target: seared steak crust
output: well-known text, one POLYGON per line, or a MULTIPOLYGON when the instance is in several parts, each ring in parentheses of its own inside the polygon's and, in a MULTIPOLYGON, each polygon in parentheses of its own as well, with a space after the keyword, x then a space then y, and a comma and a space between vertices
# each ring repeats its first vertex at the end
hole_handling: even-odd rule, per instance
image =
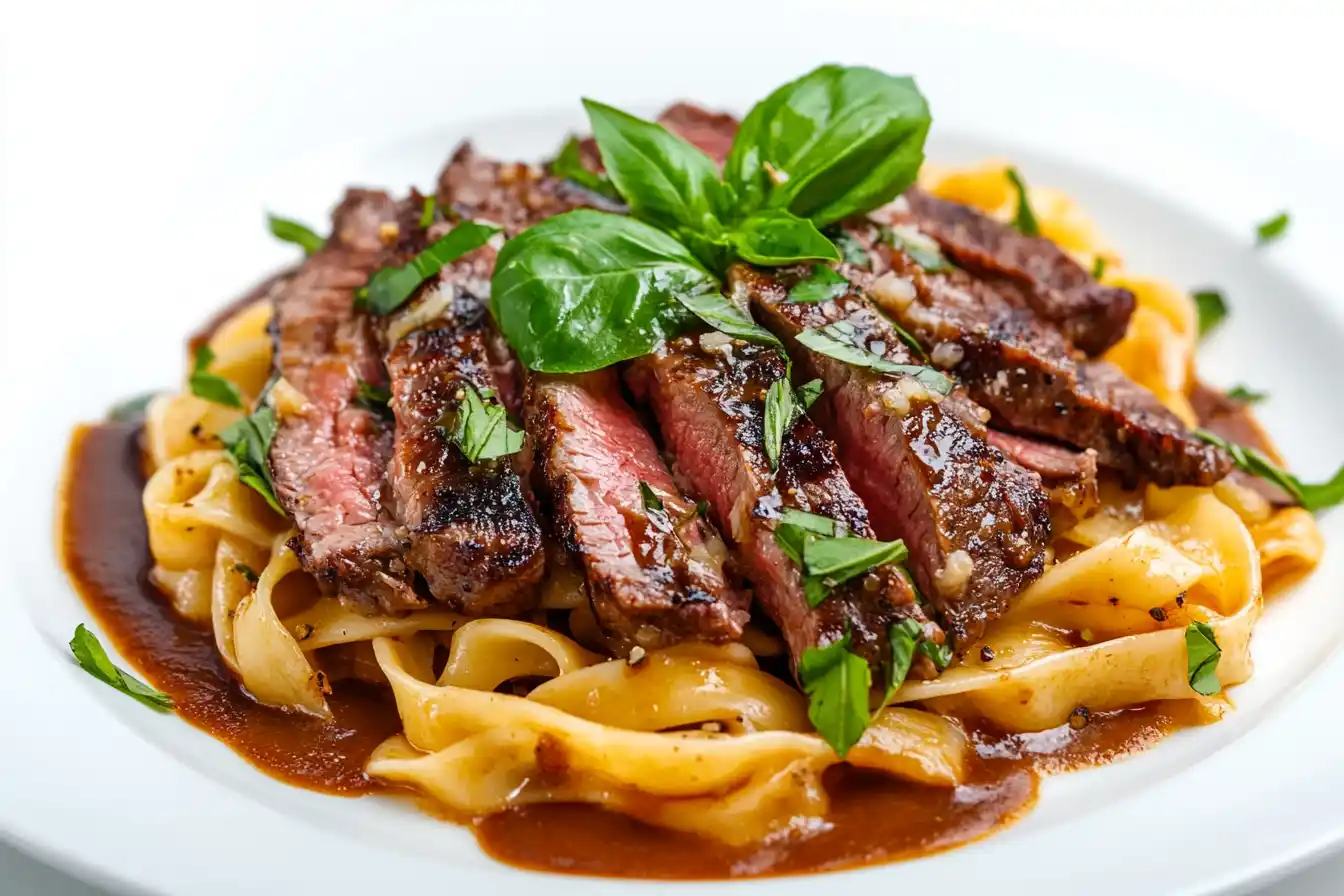
POLYGON ((1065 447, 999 431, 989 430, 988 442, 1019 465, 1038 474, 1050 497, 1052 525, 1055 532, 1063 531, 1095 513, 1100 507, 1096 452, 1090 449, 1079 452, 1065 447))
POLYGON ((1011 599, 1042 573, 1051 531, 1047 499, 1038 476, 1010 461, 988 443, 981 410, 958 390, 938 401, 906 377, 893 378, 831 358, 795 341, 801 331, 847 320, 864 346, 896 364, 918 364, 891 325, 861 296, 853 293, 819 304, 788 303, 788 289, 801 273, 795 268, 772 276, 739 264, 728 273, 734 293, 750 297, 765 325, 786 341, 797 366, 822 379, 827 389, 814 409, 838 445, 842 462, 855 490, 868 506, 879 538, 903 538, 911 553, 911 569, 922 590, 942 613, 959 645, 977 639, 987 623, 1005 612, 1011 599))
MULTIPOLYGON (((537 584, 545 564, 540 527, 525 497, 514 456, 470 462, 447 434, 470 386, 487 396, 498 390, 491 363, 492 333, 486 307, 494 250, 486 246, 447 266, 422 286, 411 301, 381 321, 391 388, 390 408, 395 418, 395 448, 387 469, 396 516, 410 545, 405 561, 422 576, 434 597, 464 613, 481 616, 513 616, 535 606, 537 584)), ((416 222, 421 206, 414 196, 404 207, 398 243, 384 263, 400 265, 447 232, 450 226, 437 222, 426 231, 416 222)))
POLYGON ((554 511, 555 533, 583 572, 594 614, 601 625, 627 643, 653 649, 688 639, 737 641, 747 618, 747 598, 729 586, 722 569, 726 551, 716 531, 676 486, 652 439, 620 393, 619 381, 612 370, 579 376, 530 375, 525 397, 527 430, 537 442, 537 477, 554 511), (640 482, 647 484, 664 504, 662 512, 645 508, 640 482))
POLYGON ((872 272, 850 267, 846 272, 858 282, 870 284, 872 297, 931 352, 949 352, 939 346, 957 347, 948 357, 972 398, 991 411, 1004 428, 1051 438, 1077 447, 1096 449, 1100 465, 1116 470, 1129 482, 1144 477, 1162 485, 1211 485, 1228 473, 1232 463, 1226 453, 1191 436, 1182 422, 1152 395, 1107 361, 1075 361, 1073 349, 1056 328, 1040 320, 1011 282, 979 278, 961 269, 925 272, 910 256, 875 238, 874 229, 859 227, 852 232, 872 246, 872 272), (877 283, 887 270, 906 281, 877 283))
POLYGON ((384 502, 383 478, 392 447, 392 431, 379 417, 353 403, 360 378, 375 384, 385 383, 376 342, 367 317, 353 310, 354 293, 379 266, 380 226, 394 219, 394 204, 386 194, 352 189, 334 213, 332 235, 326 245, 273 291, 276 371, 305 397, 300 412, 282 414, 269 457, 277 498, 299 529, 294 546, 304 568, 316 578, 324 591, 365 612, 393 612, 424 605, 413 590, 410 573, 400 558, 402 546, 384 502))
MULTIPOLYGON (((897 568, 888 565, 838 587, 817 608, 808 608, 801 573, 774 541, 774 530, 785 507, 811 512, 843 522, 855 536, 873 537, 866 509, 850 486, 836 459, 835 447, 806 416, 798 419, 785 440, 778 470, 771 472, 763 447, 764 398, 770 385, 788 375, 785 362, 773 349, 712 336, 680 336, 634 364, 628 374, 633 388, 650 399, 678 476, 707 501, 712 515, 737 548, 744 574, 754 583, 756 599, 785 636, 795 665, 806 649, 830 643, 852 630, 853 648, 875 664, 885 656, 889 626, 906 617, 916 618, 936 642, 943 637, 924 616, 906 579, 897 568)), ((912 675, 933 675, 932 665, 923 661, 912 675)))
POLYGON ((1020 286, 1029 306, 1041 319, 1056 325, 1072 343, 1090 355, 1097 355, 1122 338, 1135 305, 1134 295, 1125 289, 1102 285, 1049 239, 1025 236, 1014 228, 992 219, 967 206, 939 199, 913 188, 905 194, 913 221, 924 233, 933 238, 957 265, 977 273, 1004 277, 1020 286))

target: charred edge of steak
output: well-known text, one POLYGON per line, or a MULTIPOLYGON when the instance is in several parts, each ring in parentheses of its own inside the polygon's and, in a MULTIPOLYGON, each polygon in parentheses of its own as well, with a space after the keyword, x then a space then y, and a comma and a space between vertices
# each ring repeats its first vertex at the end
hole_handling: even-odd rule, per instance
MULTIPOLYGON (((805 650, 833 642, 851 631, 853 649, 877 667, 889 654, 888 628, 905 617, 915 618, 934 642, 942 642, 942 633, 926 619, 907 580, 896 567, 886 566, 839 586, 816 608, 807 607, 801 572, 774 542, 774 531, 786 507, 816 513, 842 522, 857 536, 872 537, 867 511, 840 470, 834 446, 808 417, 799 418, 785 440, 778 469, 772 473, 763 449, 764 398, 770 385, 787 375, 784 360, 772 349, 739 341, 724 343, 687 335, 670 341, 632 366, 628 376, 637 393, 650 399, 679 476, 710 505, 711 514, 737 547, 744 573, 754 583, 756 599, 786 638, 795 666, 805 650)), ((923 662, 911 672, 916 677, 931 677, 937 670, 923 662)))
POLYGON ((584 573, 593 611, 603 628, 628 642, 651 648, 691 639, 723 642, 738 640, 748 617, 748 598, 728 585, 722 569, 726 551, 718 534, 677 488, 652 439, 621 395, 615 372, 605 371, 582 376, 530 375, 526 395, 527 430, 535 440, 539 485, 554 509, 553 523, 556 535, 584 573), (645 508, 639 482, 643 481, 662 497, 662 511, 645 508))
POLYGON ((1096 452, 1091 449, 1080 451, 1012 434, 991 430, 988 435, 988 442, 1019 465, 1038 474, 1050 497, 1052 526, 1054 532, 1063 532, 1100 510, 1100 500, 1096 452))
POLYGON ((855 490, 866 502, 879 538, 902 538, 911 552, 912 571, 922 590, 943 614, 959 645, 976 640, 988 622, 1005 612, 1012 598, 1042 574, 1051 532, 1047 499, 1037 475, 1015 464, 988 443, 983 412, 959 390, 939 400, 906 377, 889 377, 833 359, 795 341, 801 330, 848 321, 865 348, 897 364, 917 364, 892 326, 865 298, 852 292, 834 300, 813 304, 787 302, 788 290, 803 270, 783 270, 775 277, 739 264, 728 273, 734 289, 750 297, 766 326, 786 341, 798 367, 822 379, 827 388, 815 409, 839 447, 840 458, 855 490))
POLYGON ((383 476, 391 449, 391 433, 383 420, 353 403, 359 379, 383 382, 376 342, 367 318, 353 310, 354 292, 378 266, 380 226, 394 217, 393 203, 384 193, 351 190, 333 215, 332 235, 325 246, 271 292, 275 310, 271 326, 277 372, 306 397, 302 412, 282 416, 269 456, 277 498, 298 528, 295 551, 304 567, 318 579, 323 591, 364 612, 395 612, 423 606, 401 557, 402 546, 383 502, 383 476))
POLYGON ((1020 284, 1032 309, 1044 319, 1058 326, 1074 345, 1091 355, 1099 354, 1122 338, 1136 302, 1131 291, 1101 284, 1049 239, 1025 236, 1012 227, 989 218, 974 208, 934 197, 916 188, 905 193, 914 222, 958 265, 976 272, 1006 277, 1020 284))
POLYGON ((852 278, 869 285, 877 302, 934 354, 956 362, 952 367, 974 399, 992 412, 1005 428, 1042 436, 1082 448, 1096 449, 1100 465, 1116 470, 1130 483, 1142 477, 1163 485, 1211 485, 1229 472, 1232 460, 1223 451, 1192 436, 1181 421, 1149 392, 1106 361, 1075 361, 1072 347, 1056 329, 1038 319, 1011 282, 976 277, 960 269, 926 272, 906 253, 875 239, 871 229, 858 228, 851 232, 874 247, 872 272, 847 269, 852 278), (905 281, 875 280, 886 269, 905 281))

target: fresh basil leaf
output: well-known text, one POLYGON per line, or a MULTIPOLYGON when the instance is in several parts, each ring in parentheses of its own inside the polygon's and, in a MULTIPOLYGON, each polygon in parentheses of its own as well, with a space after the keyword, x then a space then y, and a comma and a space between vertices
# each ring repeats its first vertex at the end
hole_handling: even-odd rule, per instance
POLYGON ((485 404, 485 398, 493 398, 493 393, 488 392, 484 395, 468 382, 464 388, 464 395, 458 407, 448 412, 441 423, 449 438, 472 464, 520 452, 524 442, 524 433, 511 427, 508 422, 506 410, 498 403, 485 404))
POLYGON ((807 219, 797 217, 782 209, 768 209, 755 212, 733 226, 724 237, 739 257, 753 264, 778 266, 813 260, 840 261, 840 254, 834 244, 807 219))
POLYGON ((375 385, 364 380, 359 379, 357 385, 354 403, 363 408, 382 417, 390 419, 393 415, 390 406, 391 394, 388 388, 375 385))
POLYGON ((151 391, 124 400, 115 405, 108 411, 107 418, 110 422, 125 423, 139 422, 145 417, 147 406, 159 393, 151 391))
POLYGON ((850 233, 842 228, 829 228, 826 233, 839 251, 843 262, 865 269, 871 269, 872 263, 869 252, 859 240, 850 233))
POLYGON ((283 515, 284 511, 276 498, 268 460, 269 452, 278 425, 274 410, 269 407, 261 407, 256 412, 236 422, 218 434, 230 459, 238 470, 239 480, 259 493, 275 511, 283 515))
POLYGON ((694 293, 678 293, 675 297, 682 305, 711 327, 728 335, 751 342, 773 346, 783 351, 782 343, 768 330, 755 323, 750 314, 718 291, 694 293))
POLYGON ((1290 223, 1290 215, 1285 211, 1257 225, 1257 244, 1264 245, 1276 241, 1284 235, 1290 223))
MULTIPOLYGON (((790 508, 785 508, 781 515, 781 524, 798 528, 811 533, 828 537, 834 537, 841 533, 842 527, 835 520, 824 516, 790 508)), ((800 548, 799 557, 795 562, 801 567, 802 563, 800 548)))
POLYGON ((1094 280, 1100 281, 1104 275, 1108 264, 1108 259, 1104 256, 1099 255, 1095 257, 1091 273, 1094 280))
POLYGON ((174 709, 174 702, 169 695, 150 686, 113 664, 97 637, 80 623, 75 630, 69 646, 80 667, 99 680, 156 710, 166 712, 174 709))
POLYGON ((832 580, 834 587, 863 574, 876 567, 892 563, 903 563, 908 557, 908 551, 903 541, 884 542, 858 537, 832 538, 817 537, 807 542, 803 551, 804 569, 808 575, 832 580))
POLYGON ((272 214, 268 214, 268 224, 271 234, 278 239, 300 246, 308 256, 320 250, 325 244, 325 239, 317 234, 308 227, 294 220, 282 218, 272 214))
POLYGON ((447 234, 419 253, 406 266, 385 268, 376 272, 365 287, 367 308, 373 313, 381 315, 389 314, 407 301, 424 281, 438 274, 441 268, 485 244, 500 228, 463 220, 447 234))
POLYGON ((646 511, 664 511, 664 502, 646 481, 640 480, 638 484, 641 496, 643 506, 646 511))
POLYGON ((871 687, 871 672, 867 662, 847 649, 851 641, 851 635, 848 631, 843 638, 823 647, 806 649, 799 660, 798 673, 800 685, 809 698, 809 719, 819 734, 842 759, 859 740, 870 722, 869 705, 869 691, 871 687))
POLYGON ((1329 481, 1318 484, 1304 483, 1295 476, 1277 465, 1256 449, 1232 443, 1207 430, 1196 429, 1192 431, 1195 436, 1228 452, 1238 468, 1278 486, 1303 507, 1312 512, 1318 512, 1344 502, 1344 465, 1339 469, 1329 481))
POLYGON ((952 265, 943 254, 937 242, 913 227, 900 225, 884 227, 881 232, 882 238, 892 247, 901 251, 925 271, 931 273, 941 272, 952 269, 952 265))
POLYGON ((534 371, 573 373, 592 371, 648 353, 660 342, 693 327, 696 319, 679 299, 718 293, 719 283, 676 239, 646 224, 618 215, 582 209, 549 218, 506 243, 498 257, 492 282, 492 312, 501 330, 525 366, 534 371))
POLYGON ((809 409, 821 395, 824 389, 824 385, 820 379, 814 379, 803 384, 795 390, 795 400, 803 412, 809 409))
POLYGON ((571 182, 583 188, 607 198, 619 201, 621 197, 607 175, 588 168, 583 161, 578 137, 571 135, 549 166, 552 175, 571 182))
POLYGON ((1017 201, 1015 216, 1013 222, 1014 227, 1025 236, 1034 237, 1040 236, 1040 228, 1038 220, 1030 204, 1028 189, 1016 168, 1008 167, 1005 172, 1016 193, 1017 201))
POLYGON ((911 78, 891 76, 871 68, 825 65, 780 88, 751 109, 739 129, 723 170, 743 209, 783 208, 822 227, 846 217, 867 212, 889 202, 913 183, 923 159, 923 148, 931 120, 927 104, 911 78))
POLYGON ((889 627, 888 635, 891 651, 890 661, 884 666, 885 678, 884 704, 890 699, 907 678, 913 659, 917 644, 924 634, 922 628, 916 620, 908 617, 889 627))
POLYGON ((728 196, 719 180, 717 165, 703 152, 657 124, 646 121, 596 101, 583 99, 607 174, 636 217, 670 230, 686 229, 696 233, 718 233, 722 228, 721 219, 728 211, 728 196))
POLYGON ((774 541, 794 565, 801 569, 803 564, 803 552, 809 535, 807 530, 797 525, 782 522, 776 526, 773 535, 774 541))
POLYGON ((696 515, 702 518, 707 518, 709 506, 708 500, 702 499, 697 501, 694 507, 696 515))
POLYGON ((819 329, 806 329, 797 335, 797 342, 820 353, 855 366, 869 368, 884 374, 912 376, 928 390, 943 395, 949 394, 956 385, 952 379, 930 367, 894 363, 867 349, 853 324, 846 321, 840 321, 819 329))
POLYGON ((771 470, 778 470, 784 439, 795 418, 795 396, 787 377, 776 380, 770 386, 766 395, 763 420, 763 447, 771 470))
POLYGON ((1239 384, 1234 386, 1226 392, 1226 397, 1231 400, 1246 405, 1252 405, 1260 403, 1264 401, 1269 397, 1268 393, 1253 390, 1243 384, 1239 384))
POLYGON ((189 387, 192 394, 205 400, 228 407, 241 409, 245 406, 242 395, 234 384, 219 376, 208 372, 208 368, 215 359, 215 352, 206 344, 202 344, 197 349, 192 373, 189 377, 189 387))
POLYGON ((948 644, 939 645, 923 639, 916 647, 916 652, 926 656, 932 661, 939 672, 943 671, 952 661, 954 654, 952 647, 948 644))
POLYGON ((423 197, 422 213, 418 223, 421 229, 428 229, 434 222, 436 211, 436 199, 433 195, 423 197))
POLYGON ((1196 307, 1198 336, 1202 338, 1223 322, 1229 314, 1229 309, 1221 292, 1213 289, 1202 289, 1191 294, 1196 307))
POLYGON ((1217 675, 1217 669, 1222 651, 1217 643, 1214 630, 1208 624, 1201 622, 1193 622, 1186 628, 1185 637, 1187 653, 1187 672, 1189 685, 1195 692, 1205 696, 1211 696, 1218 693, 1222 687, 1217 675))
POLYGON ((810 275, 795 284, 789 291, 787 301, 795 303, 817 303, 836 299, 849 292, 850 282, 828 265, 813 265, 810 275))

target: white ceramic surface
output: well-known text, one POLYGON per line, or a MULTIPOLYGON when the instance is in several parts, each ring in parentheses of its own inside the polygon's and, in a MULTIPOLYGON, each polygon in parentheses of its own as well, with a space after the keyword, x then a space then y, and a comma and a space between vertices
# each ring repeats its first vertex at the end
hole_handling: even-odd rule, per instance
MULTIPOLYGON (((640 110, 681 95, 739 110, 767 89, 821 61, 861 62, 916 74, 935 111, 931 157, 952 163, 992 155, 1012 157, 1030 181, 1073 192, 1127 256, 1128 268, 1192 286, 1215 282, 1227 292, 1236 316, 1208 345, 1201 368, 1213 383, 1251 382, 1275 395, 1261 415, 1304 477, 1328 476, 1344 453, 1344 412, 1329 387, 1344 380, 1344 305, 1333 282, 1343 193, 1336 157, 1220 100, 1075 51, 968 26, 901 18, 876 6, 824 14, 865 24, 829 38, 802 13, 766 15, 766 7, 688 3, 652 22, 632 4, 514 10, 425 5, 356 13, 343 4, 284 29, 229 30, 221 50, 201 21, 186 39, 125 56, 117 70, 40 87, 61 110, 48 133, 13 135, 23 148, 46 141, 6 183, 5 382, 10 383, 1 452, 14 505, 31 511, 6 515, 0 555, 10 586, 0 601, 0 719, 0 837, 105 885, 201 894, 320 889, 331 895, 440 883, 501 891, 617 892, 630 883, 527 875, 484 859, 467 833, 385 800, 340 800, 287 788, 259 774, 219 744, 175 719, 156 716, 79 672, 64 645, 85 613, 54 562, 48 519, 69 427, 127 394, 177 380, 183 335, 215 306, 290 256, 263 233, 263 207, 318 222, 345 182, 427 186, 455 139, 472 134, 488 152, 536 157, 581 123, 581 94, 640 110), (1285 206, 1295 214, 1291 238, 1267 251, 1251 248, 1252 223, 1285 206), (507 32, 508 47, 472 37, 507 32)), ((1344 511, 1321 520, 1333 549, 1313 581, 1271 607, 1255 636, 1256 678, 1233 693, 1240 710, 1220 725, 1184 733, 1135 760, 1047 782, 1038 810, 1010 831, 952 854, 846 874, 842 883, 928 890, 954 880, 992 882, 1006 892, 1064 893, 1085 879, 1090 893, 1216 892, 1256 881, 1344 839, 1344 773, 1333 748, 1344 726, 1320 701, 1344 686, 1344 660, 1332 655, 1344 624, 1337 585, 1344 562, 1344 511)), ((819 882, 796 877, 763 885, 803 894, 819 882)))

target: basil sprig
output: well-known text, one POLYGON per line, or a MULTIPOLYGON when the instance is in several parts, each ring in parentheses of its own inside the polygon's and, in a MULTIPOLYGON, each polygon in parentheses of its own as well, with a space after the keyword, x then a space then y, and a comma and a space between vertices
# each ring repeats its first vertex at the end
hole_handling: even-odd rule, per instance
POLYGON ((192 394, 203 399, 228 407, 240 409, 244 407, 244 400, 237 387, 231 382, 216 374, 209 373, 208 369, 214 362, 216 355, 207 344, 201 344, 196 351, 192 371, 189 377, 189 387, 192 394))
POLYGON ((268 213, 268 226, 272 235, 278 239, 298 245, 308 255, 312 255, 325 246, 325 239, 317 234, 310 228, 299 222, 274 215, 268 213))
POLYGON ((150 686, 113 664, 97 637, 83 625, 79 623, 69 644, 71 650, 80 667, 99 680, 156 710, 166 712, 174 709, 174 702, 169 695, 150 686))
POLYGON ((884 542, 849 535, 845 526, 827 517, 786 508, 774 532, 774 540, 779 547, 802 572, 805 596, 810 607, 821 605, 835 588, 879 566, 902 563, 908 558, 908 551, 902 540, 884 542))
POLYGON ((798 662, 798 678, 804 692, 809 698, 808 717, 816 730, 842 759, 858 741, 869 724, 869 693, 871 686, 871 672, 867 661, 848 650, 853 634, 847 631, 842 638, 825 646, 806 649, 798 662))
POLYGON ((443 267, 485 244, 500 228, 463 220, 447 234, 419 253, 405 266, 384 268, 373 274, 362 294, 367 308, 374 313, 383 315, 391 313, 407 301, 424 281, 438 274, 443 267))
POLYGON ((219 437, 230 459, 236 467, 241 482, 257 491, 277 513, 285 514, 276 497, 268 459, 270 448, 278 426, 275 412, 270 406, 261 406, 252 414, 239 420, 219 433, 219 437))
POLYGON ((917 175, 930 119, 926 105, 910 78, 896 78, 871 70, 826 66, 780 89, 752 110, 738 133, 722 180, 711 158, 658 125, 589 99, 584 101, 607 175, 637 221, 592 211, 573 212, 543 221, 504 247, 494 275, 492 309, 504 334, 530 370, 578 373, 646 354, 660 341, 696 326, 696 318, 735 337, 768 341, 730 301, 705 314, 706 294, 717 293, 729 263, 739 259, 767 267, 810 261, 839 262, 841 253, 818 228, 850 214, 867 212, 899 194, 917 175))
POLYGON ((1232 443, 1207 430, 1195 429, 1192 434, 1204 441, 1217 446, 1228 452, 1239 469, 1263 479, 1279 487, 1305 509, 1314 512, 1330 508, 1344 501, 1344 467, 1340 468, 1328 482, 1317 484, 1305 483, 1289 472, 1280 467, 1262 453, 1253 448, 1232 443))
POLYGON ((474 385, 466 383, 460 404, 446 415, 441 423, 449 440, 455 444, 472 464, 517 453, 524 446, 524 433, 511 427, 508 422, 505 408, 494 402, 487 404, 485 400, 494 398, 493 390, 478 391, 474 385))
POLYGON ((784 441, 788 433, 797 421, 820 395, 824 387, 820 380, 813 380, 795 389, 791 385, 790 377, 788 373, 772 384, 767 391, 763 419, 763 443, 766 456, 772 470, 778 469, 784 441))
POLYGON ((931 367, 896 363, 888 360, 880 354, 869 349, 853 323, 845 319, 821 328, 803 330, 797 337, 798 342, 820 353, 854 366, 869 368, 884 374, 911 376, 926 389, 940 395, 949 395, 956 385, 951 378, 931 367))
POLYGON ((1187 673, 1189 685, 1195 692, 1205 696, 1217 694, 1222 687, 1216 672, 1222 652, 1211 626, 1202 622, 1193 622, 1186 628, 1185 637, 1187 653, 1187 673))

